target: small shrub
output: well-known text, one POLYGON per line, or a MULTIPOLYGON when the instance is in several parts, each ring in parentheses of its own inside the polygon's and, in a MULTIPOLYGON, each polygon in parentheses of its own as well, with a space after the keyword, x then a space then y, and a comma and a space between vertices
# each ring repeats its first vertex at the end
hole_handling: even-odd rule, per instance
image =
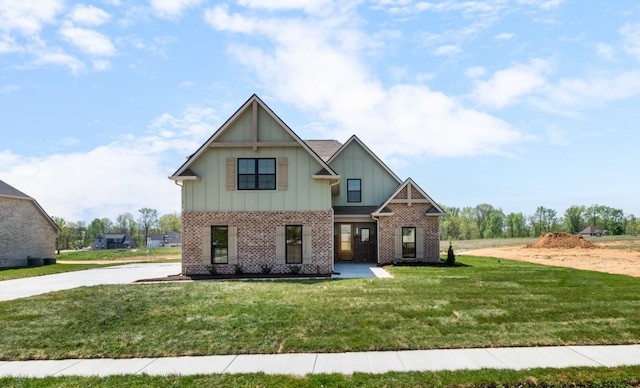
POLYGON ((212 265, 208 265, 207 268, 208 272, 212 275, 216 275, 218 274, 218 270, 216 266, 212 265))
POLYGON ((290 273, 296 275, 294 274, 299 274, 301 270, 302 266, 294 265, 290 265, 292 266, 289 266, 290 273))
POLYGON ((236 275, 240 275, 244 274, 244 271, 241 265, 240 264, 236 264, 234 267, 234 272, 236 275))
POLYGON ((448 249, 447 254, 446 264, 450 266, 453 266, 455 263, 456 258, 452 247, 451 243, 451 241, 448 249))
POLYGON ((272 267, 270 265, 266 264, 262 264, 261 267, 261 273, 267 275, 265 274, 270 274, 272 270, 272 267))

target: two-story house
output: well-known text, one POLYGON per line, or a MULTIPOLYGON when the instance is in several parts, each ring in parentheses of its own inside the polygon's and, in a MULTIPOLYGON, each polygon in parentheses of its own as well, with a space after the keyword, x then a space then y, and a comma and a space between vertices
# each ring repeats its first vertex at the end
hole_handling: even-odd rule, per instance
POLYGON ((184 274, 207 274, 213 265, 215 273, 233 273, 239 269, 246 273, 276 273, 285 274, 298 271, 309 274, 330 275, 335 262, 368 262, 382 265, 400 262, 439 262, 439 219, 445 212, 411 178, 403 181, 354 135, 344 145, 334 140, 302 140, 257 96, 253 94, 170 178, 182 187, 182 270, 184 274))

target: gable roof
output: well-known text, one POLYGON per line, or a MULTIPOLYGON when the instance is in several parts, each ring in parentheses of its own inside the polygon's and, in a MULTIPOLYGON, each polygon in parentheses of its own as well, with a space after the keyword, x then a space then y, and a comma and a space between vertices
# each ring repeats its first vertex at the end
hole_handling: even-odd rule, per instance
POLYGON ((61 231, 57 225, 52 219, 44 210, 35 199, 18 190, 0 179, 0 197, 27 200, 31 201, 36 208, 51 225, 54 229, 57 234, 61 231))
MULTIPOLYGON (((229 128, 246 112, 251 108, 256 115, 259 106, 263 109, 294 139, 296 143, 308 152, 321 166, 320 171, 324 172, 323 176, 334 177, 339 176, 309 145, 299 138, 297 134, 291 130, 255 93, 203 144, 193 155, 189 156, 187 160, 169 179, 176 181, 180 181, 188 179, 198 179, 197 175, 192 172, 189 168, 210 146, 217 141, 224 132, 229 128)), ((260 143, 254 138, 253 142, 244 143, 242 146, 260 147, 260 143)), ((254 118, 254 126, 257 126, 256 122, 258 118, 254 118)), ((235 143, 228 146, 241 146, 235 143)))
POLYGON ((410 178, 409 178, 402 184, 396 190, 372 215, 375 216, 388 216, 393 215, 392 210, 387 206, 391 203, 407 203, 410 205, 413 203, 430 203, 431 205, 424 214, 428 216, 444 216, 446 213, 435 201, 410 178), (406 188, 406 198, 400 198, 400 194, 404 192, 406 188), (416 190, 415 194, 412 192, 416 190))
POLYGON ((402 181, 395 173, 364 144, 355 134, 346 142, 331 156, 327 162, 329 164, 339 156, 344 150, 348 148, 350 144, 354 142, 358 144, 377 162, 387 171, 400 185, 402 181))

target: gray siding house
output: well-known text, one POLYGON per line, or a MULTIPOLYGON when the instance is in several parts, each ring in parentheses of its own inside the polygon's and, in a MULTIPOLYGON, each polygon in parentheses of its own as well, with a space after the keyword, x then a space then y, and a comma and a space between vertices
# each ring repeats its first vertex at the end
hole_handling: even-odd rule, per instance
POLYGON ((20 267, 29 265, 29 259, 51 259, 55 258, 56 236, 60 231, 58 227, 35 199, 0 180, 0 267, 20 267))

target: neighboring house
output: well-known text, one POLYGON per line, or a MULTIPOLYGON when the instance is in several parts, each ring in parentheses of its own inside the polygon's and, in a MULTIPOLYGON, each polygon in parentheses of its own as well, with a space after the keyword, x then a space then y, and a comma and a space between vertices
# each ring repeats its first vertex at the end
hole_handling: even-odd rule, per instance
POLYGON ((147 248, 166 247, 176 247, 181 246, 182 242, 182 237, 180 233, 174 232, 169 232, 161 234, 150 234, 147 240, 147 248))
POLYGON ((60 230, 36 200, 0 180, 0 267, 19 267, 29 265, 29 259, 55 259, 56 237, 60 230))
POLYGON ((595 236, 599 237, 608 235, 608 231, 606 230, 601 230, 596 228, 596 227, 592 225, 587 227, 579 233, 580 235, 585 236, 595 236))
POLYGON ((334 262, 368 262, 382 265, 403 262, 439 262, 439 222, 445 211, 411 179, 403 181, 354 135, 344 145, 334 140, 302 140, 257 96, 253 94, 170 178, 182 186, 183 274, 206 274, 213 265, 217 273, 233 273, 239 266, 244 273, 270 272, 283 274, 298 270, 302 273, 325 275, 332 274, 334 262))
POLYGON ((136 247, 135 241, 132 236, 126 233, 107 233, 102 235, 98 235, 93 242, 93 249, 127 249, 136 247))

